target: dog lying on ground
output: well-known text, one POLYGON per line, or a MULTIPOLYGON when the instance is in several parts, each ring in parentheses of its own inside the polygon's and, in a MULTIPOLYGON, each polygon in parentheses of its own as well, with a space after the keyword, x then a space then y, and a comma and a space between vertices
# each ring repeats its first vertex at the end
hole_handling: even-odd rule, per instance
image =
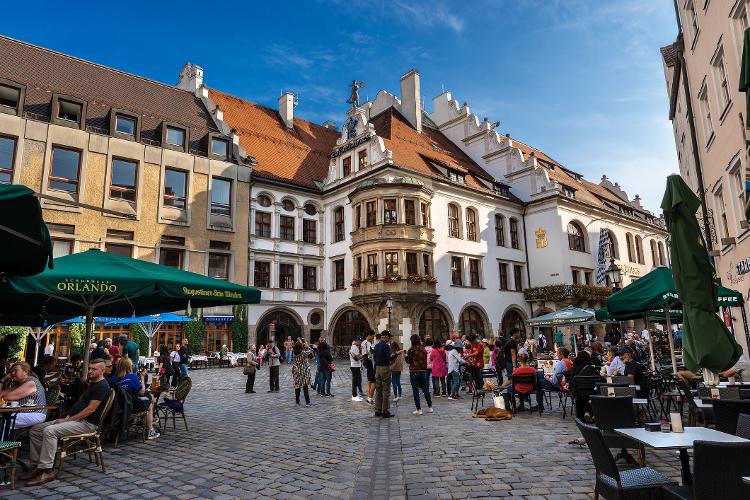
POLYGON ((488 408, 484 408, 480 410, 475 414, 472 415, 473 418, 483 418, 488 421, 507 420, 512 419, 512 414, 506 410, 499 408, 490 407, 488 408))

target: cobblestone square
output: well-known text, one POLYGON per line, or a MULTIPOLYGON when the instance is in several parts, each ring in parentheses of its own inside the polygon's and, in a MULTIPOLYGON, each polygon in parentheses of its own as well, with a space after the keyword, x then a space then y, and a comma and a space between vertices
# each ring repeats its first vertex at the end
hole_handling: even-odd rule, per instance
MULTIPOLYGON (((343 365, 335 373, 332 399, 311 394, 313 407, 296 407, 290 369, 282 365, 280 393, 268 393, 268 368, 258 371, 254 394, 244 394, 245 379, 240 368, 221 368, 190 371, 195 384, 186 404, 189 429, 170 427, 158 440, 145 442, 132 438, 115 449, 112 444, 105 444, 106 474, 83 456, 67 460, 61 479, 29 489, 19 480, 15 492, 5 487, 0 492, 3 497, 59 499, 68 498, 282 498, 380 498, 592 498, 593 487, 592 463, 587 449, 567 443, 579 435, 570 416, 564 419, 553 401, 553 411, 542 414, 520 414, 510 421, 492 422, 470 418, 469 397, 456 401, 436 397, 433 413, 414 417, 410 385, 404 386, 404 398, 393 405, 394 419, 377 419, 368 403, 351 401, 349 370, 343 365)), ((679 466, 677 454, 647 452, 648 465, 679 480, 679 466)))

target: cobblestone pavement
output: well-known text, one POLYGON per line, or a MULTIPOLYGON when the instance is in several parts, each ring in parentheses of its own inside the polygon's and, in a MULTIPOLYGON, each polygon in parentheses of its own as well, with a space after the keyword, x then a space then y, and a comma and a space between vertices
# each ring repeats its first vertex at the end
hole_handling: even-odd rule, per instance
MULTIPOLYGON (((592 498, 593 474, 589 450, 567 443, 579 435, 570 416, 563 420, 561 411, 519 415, 511 421, 491 422, 470 418, 468 398, 458 401, 436 398, 434 412, 415 417, 408 377, 403 377, 405 398, 391 407, 397 418, 375 419, 371 405, 350 401, 350 372, 344 364, 334 375, 334 399, 312 395, 312 408, 296 407, 290 369, 282 366, 281 393, 268 394, 268 370, 264 367, 258 374, 254 394, 244 394, 244 378, 240 368, 221 368, 190 371, 195 384, 186 404, 189 430, 171 428, 157 440, 144 442, 132 438, 116 449, 111 445, 105 445, 106 474, 82 457, 67 460, 62 477, 41 487, 27 488, 19 480, 15 492, 0 486, 0 496, 19 498, 112 498, 368 498, 459 498, 482 497, 541 498, 592 498)), ((677 454, 647 451, 648 464, 678 480, 679 466, 677 454)))

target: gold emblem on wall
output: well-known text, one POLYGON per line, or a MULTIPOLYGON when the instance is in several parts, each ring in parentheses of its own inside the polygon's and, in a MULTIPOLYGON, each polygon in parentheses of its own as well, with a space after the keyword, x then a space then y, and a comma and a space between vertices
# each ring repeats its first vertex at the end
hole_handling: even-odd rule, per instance
POLYGON ((535 231, 536 241, 536 248, 544 248, 548 245, 548 241, 546 237, 546 232, 543 228, 539 228, 535 231))

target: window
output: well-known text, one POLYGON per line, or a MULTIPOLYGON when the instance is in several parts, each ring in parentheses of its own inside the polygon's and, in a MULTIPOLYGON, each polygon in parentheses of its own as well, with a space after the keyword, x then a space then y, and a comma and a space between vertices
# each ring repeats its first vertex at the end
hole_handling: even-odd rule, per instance
POLYGON ((731 97, 725 63, 725 57, 723 47, 720 47, 718 50, 711 63, 715 87, 717 90, 717 97, 722 116, 731 102, 731 97))
POLYGON ((345 230, 344 211, 344 207, 337 207, 334 211, 334 242, 339 242, 345 240, 345 230))
POLYGON ((360 228, 361 222, 361 205, 356 205, 354 208, 354 215, 352 223, 353 227, 353 230, 356 230, 360 228))
POLYGON ((216 252, 211 250, 230 251, 230 243, 219 241, 209 241, 208 268, 208 276, 224 280, 229 280, 230 260, 230 254, 222 252, 216 252))
POLYGON ((175 248, 165 248, 160 248, 159 263, 166 266, 181 269, 183 268, 183 262, 184 250, 175 248))
POLYGON ((135 117, 118 114, 116 114, 115 119, 115 131, 116 133, 135 138, 136 131, 137 127, 137 120, 135 117))
POLYGON ((355 260, 355 273, 354 277, 360 279, 362 276, 362 258, 361 256, 357 256, 355 260))
POLYGON ((270 288, 270 262, 266 262, 256 261, 254 264, 254 286, 262 288, 270 288))
POLYGON ((342 176, 345 177, 349 176, 351 173, 351 163, 352 159, 350 155, 347 157, 342 159, 342 176))
POLYGON ((434 306, 429 306, 422 314, 419 321, 419 335, 426 337, 428 336, 433 339, 439 339, 443 340, 447 339, 450 333, 450 328, 447 320, 441 309, 434 306))
POLYGON ((429 227, 430 218, 429 215, 429 205, 426 203, 422 202, 420 203, 421 217, 421 225, 427 227, 429 227))
POLYGON ((225 139, 220 138, 216 137, 212 137, 210 143, 210 153, 215 156, 225 159, 229 157, 229 142, 225 139))
POLYGON ((729 238, 730 235, 729 230, 728 219, 726 213, 726 208, 725 204, 722 190, 718 190, 715 196, 715 201, 717 212, 719 212, 721 232, 723 238, 729 238))
POLYGON ((107 242, 105 245, 105 251, 117 255, 127 257, 132 257, 132 245, 111 243, 107 242))
POLYGON ((11 183, 15 159, 15 153, 16 139, 10 137, 0 136, 0 183, 11 183))
POLYGON ((367 201, 366 204, 366 227, 376 226, 376 213, 377 201, 367 201))
POLYGON ((294 289, 294 264, 289 264, 279 263, 279 288, 284 289, 294 289))
POLYGON ((303 290, 313 291, 317 289, 317 268, 313 266, 303 266, 303 290))
POLYGON ((166 126, 166 131, 165 138, 167 145, 175 147, 184 150, 186 149, 186 130, 175 126, 166 126))
POLYGON ((309 243, 317 244, 317 221, 309 219, 303 219, 303 241, 309 243))
POLYGON ((505 246, 505 233, 504 229, 505 220, 504 216, 500 214, 496 214, 495 217, 496 246, 505 246))
POLYGON ((641 264, 645 264, 645 260, 643 256, 642 239, 638 234, 635 238, 635 247, 636 261, 641 264))
POLYGON ((657 246, 655 240, 650 240, 650 245, 652 260, 653 266, 655 267, 659 266, 659 261, 657 255, 657 246))
POLYGON ((345 288, 344 281, 345 283, 344 266, 344 261, 345 260, 342 259, 334 261, 334 285, 336 290, 341 290, 345 288))
POLYGON ((46 223, 47 226, 50 233, 56 233, 69 234, 71 235, 75 233, 75 225, 62 224, 46 223))
MULTIPOLYGON (((304 205, 304 211, 307 215, 311 216, 315 216, 317 213, 317 209, 314 204, 308 203, 304 205)), ((269 202, 269 206, 270 204, 270 200, 268 200, 269 202)))
POLYGON ((572 274, 572 283, 574 284, 578 284, 579 282, 579 271, 575 269, 573 269, 571 270, 572 274))
POLYGON ((358 152, 358 169, 361 170, 367 168, 368 164, 367 150, 363 149, 358 152))
POLYGON ((417 265, 417 254, 413 252, 406 252, 406 261, 407 275, 414 275, 418 274, 417 265))
POLYGON ((568 241, 570 250, 575 251, 581 252, 585 252, 585 242, 582 229, 578 224, 574 222, 570 222, 567 227, 568 241))
POLYGON ((113 229, 108 229, 106 232, 106 238, 117 239, 132 241, 134 240, 134 231, 129 231, 113 229))
POLYGON ((592 272, 590 271, 584 271, 584 281, 586 285, 592 285, 592 272))
POLYGON ((165 172, 164 195, 163 202, 165 206, 170 206, 175 208, 184 209, 186 208, 186 200, 187 172, 185 171, 166 168, 165 172))
POLYGON ((462 313, 460 317, 460 323, 461 333, 470 334, 476 334, 479 336, 484 336, 484 324, 481 315, 478 310, 472 307, 467 307, 462 313))
POLYGON ((292 200, 286 199, 282 201, 281 205, 284 210, 288 212, 290 212, 294 210, 295 206, 294 202, 292 200))
POLYGON ((257 197, 258 204, 262 207, 269 207, 271 204, 271 200, 269 196, 265 195, 261 195, 257 197))
POLYGON ((255 236, 260 237, 271 238, 271 214, 267 212, 256 211, 255 216, 255 236))
POLYGON ((617 242, 614 235, 611 230, 607 230, 608 235, 607 252, 607 256, 615 259, 619 258, 619 254, 617 246, 617 242))
POLYGON ((460 238, 459 219, 459 209, 457 205, 453 204, 448 204, 448 224, 449 237, 460 238))
POLYGON ((448 170, 447 172, 447 176, 449 180, 457 183, 465 184, 465 175, 462 173, 458 172, 454 170, 448 170))
POLYGON ((658 242, 658 250, 660 265, 665 267, 666 263, 664 247, 664 246, 662 242, 658 242))
POLYGON ((385 252, 385 275, 388 277, 400 274, 399 273, 398 262, 398 252, 385 252))
POLYGON ((500 290, 509 290, 508 277, 508 263, 499 262, 499 278, 500 290))
POLYGON ((280 216, 280 234, 279 236, 281 240, 292 241, 295 239, 294 217, 286 216, 280 216))
POLYGON ((83 104, 79 102, 75 102, 71 100, 63 99, 57 99, 57 111, 56 115, 57 119, 74 124, 80 127, 82 118, 83 104))
POLYGON ((471 241, 476 241, 477 239, 476 220, 477 218, 475 210, 471 209, 467 209, 466 214, 467 239, 471 241))
POLYGON ((516 291, 523 291, 523 277, 522 273, 523 267, 519 265, 513 265, 514 287, 516 291))
POLYGON ((77 193, 78 190, 81 155, 81 151, 64 148, 57 146, 52 146, 52 161, 51 170, 48 181, 48 188, 77 193))
POLYGON ((694 0, 689 0, 685 6, 687 20, 686 24, 688 28, 688 32, 691 38, 691 46, 694 44, 699 32, 699 28, 696 14, 694 4, 694 0))
POLYGON ((404 200, 404 210, 405 224, 414 225, 416 224, 415 204, 414 200, 404 200))
POLYGON ((52 238, 52 244, 53 258, 58 258, 64 256, 69 255, 73 253, 73 246, 74 242, 72 240, 68 240, 52 238))
POLYGON ((377 254, 367 254, 367 278, 378 278, 378 271, 377 254))
POLYGON ((451 277, 452 285, 461 286, 463 285, 462 276, 462 258, 454 256, 451 259, 451 277))
POLYGON ((711 141, 714 135, 711 113, 707 89, 705 83, 699 94, 699 102, 703 126, 704 140, 707 146, 711 141))
POLYGON ((20 115, 21 95, 21 88, 3 83, 0 83, 0 112, 3 112, 16 115, 20 115))
POLYGON ((633 262, 634 262, 633 243, 633 239, 631 233, 626 233, 626 242, 628 261, 633 262))
POLYGON ((575 189, 572 188, 564 185, 562 185, 562 191, 564 196, 573 199, 575 199, 575 189))
POLYGON ((470 286, 476 288, 480 287, 480 264, 478 259, 469 259, 469 268, 470 286))
POLYGON ((520 245, 519 244, 518 221, 514 218, 509 219, 510 233, 510 237, 511 247, 515 249, 519 249, 520 245))
POLYGON ((431 258, 430 254, 422 254, 423 274, 427 276, 431 276, 431 258))
POLYGON ((110 198, 126 200, 133 202, 136 200, 136 188, 137 162, 118 158, 112 158, 112 168, 110 188, 110 198))
POLYGON ((227 179, 212 177, 211 196, 211 215, 231 216, 231 181, 227 179))
POLYGON ((397 212, 396 203, 397 203, 395 199, 384 199, 383 202, 384 211, 383 214, 383 224, 390 225, 397 224, 397 212))

